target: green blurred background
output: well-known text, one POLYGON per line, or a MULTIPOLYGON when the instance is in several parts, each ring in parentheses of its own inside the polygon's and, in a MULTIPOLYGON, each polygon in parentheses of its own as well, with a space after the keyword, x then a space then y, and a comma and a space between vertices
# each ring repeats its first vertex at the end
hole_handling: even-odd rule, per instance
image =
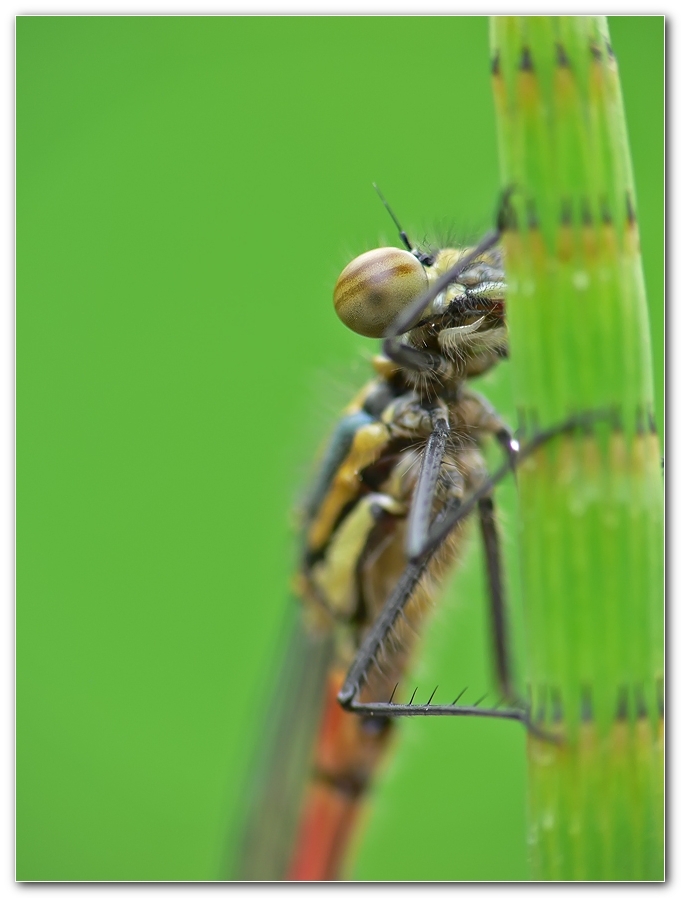
MULTIPOLYGON (((255 744, 268 671, 285 607, 295 552, 291 510, 302 495, 312 459, 339 410, 365 378, 375 345, 345 330, 335 319, 330 299, 336 276, 352 256, 396 235, 370 184, 377 181, 412 236, 471 241, 491 224, 499 189, 485 17, 20 17, 17 21, 17 877, 21 879, 198 880, 220 878, 240 788, 255 744)), ((407 720, 371 808, 351 873, 357 879, 524 879, 527 875, 524 820, 524 733, 518 725, 489 720, 407 720)), ((658 420, 663 418, 663 17, 610 18, 612 42, 619 60, 632 146, 655 353, 658 420)), ((423 644, 413 683, 455 696, 463 686, 484 692, 488 668, 479 547, 476 538, 423 644)), ((483 389, 514 425, 507 365, 489 375, 483 389)), ((517 605, 512 486, 502 488, 509 578, 517 605)))

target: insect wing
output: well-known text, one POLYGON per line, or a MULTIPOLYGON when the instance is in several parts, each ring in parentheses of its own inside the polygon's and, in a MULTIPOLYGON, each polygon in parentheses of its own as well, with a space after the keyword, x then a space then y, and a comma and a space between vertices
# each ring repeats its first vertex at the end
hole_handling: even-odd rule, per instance
POLYGON ((314 636, 304 625, 302 609, 292 603, 286 623, 278 665, 270 678, 270 687, 274 689, 256 751, 244 785, 244 790, 236 820, 240 833, 233 841, 235 855, 229 864, 228 878, 236 880, 281 880, 285 878, 296 836, 301 807, 323 700, 327 672, 331 659, 332 641, 328 635, 314 636))

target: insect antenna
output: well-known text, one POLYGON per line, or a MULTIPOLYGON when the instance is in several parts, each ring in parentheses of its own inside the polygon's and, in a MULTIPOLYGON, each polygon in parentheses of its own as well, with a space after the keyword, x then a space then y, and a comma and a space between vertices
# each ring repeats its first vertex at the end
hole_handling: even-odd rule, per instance
POLYGON ((408 251, 414 254, 419 261, 426 265, 431 265, 433 261, 433 256, 427 253, 423 253, 417 249, 414 248, 406 233, 402 228, 396 216, 385 198, 376 183, 374 181, 373 186, 385 208, 396 226, 401 240, 408 251))

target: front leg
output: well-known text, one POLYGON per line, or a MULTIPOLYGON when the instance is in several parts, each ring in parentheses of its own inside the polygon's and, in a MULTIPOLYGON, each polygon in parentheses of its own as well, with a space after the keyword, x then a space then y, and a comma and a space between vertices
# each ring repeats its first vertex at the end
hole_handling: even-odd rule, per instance
POLYGON ((440 484, 443 460, 450 431, 448 417, 445 407, 439 407, 431 413, 433 429, 427 441, 415 490, 413 496, 408 519, 406 551, 409 559, 417 558, 421 554, 431 525, 433 504, 440 484))

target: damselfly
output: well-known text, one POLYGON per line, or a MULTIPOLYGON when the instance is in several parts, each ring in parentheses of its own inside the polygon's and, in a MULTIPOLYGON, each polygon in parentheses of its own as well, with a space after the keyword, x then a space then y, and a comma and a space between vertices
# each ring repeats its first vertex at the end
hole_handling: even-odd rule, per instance
POLYGON ((333 434, 307 504, 300 565, 294 588, 302 602, 292 630, 288 665, 281 675, 258 768, 249 796, 248 821, 233 879, 337 879, 358 809, 391 736, 395 716, 485 716, 525 720, 525 712, 512 687, 501 560, 492 489, 497 480, 512 469, 520 454, 511 432, 487 401, 469 388, 469 380, 487 371, 507 355, 503 260, 499 242, 505 203, 496 228, 471 249, 447 248, 432 252, 415 247, 400 228, 403 248, 378 248, 356 258, 340 274, 334 293, 335 310, 346 325, 363 336, 383 338, 383 353, 373 360, 375 375, 345 411, 333 434), (397 701, 396 688, 408 665, 415 637, 427 608, 461 549, 463 527, 472 511, 477 511, 485 553, 495 672, 506 707, 486 708, 455 701, 448 704, 397 701), (490 479, 481 450, 486 439, 495 437, 506 454, 506 463, 490 479))

